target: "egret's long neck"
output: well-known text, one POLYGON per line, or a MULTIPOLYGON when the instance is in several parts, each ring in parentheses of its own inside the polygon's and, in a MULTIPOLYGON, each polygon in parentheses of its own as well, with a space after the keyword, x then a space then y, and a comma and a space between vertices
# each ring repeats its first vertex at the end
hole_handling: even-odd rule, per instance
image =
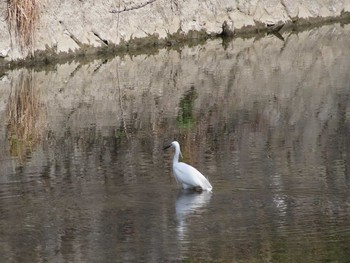
POLYGON ((173 163, 178 163, 179 162, 180 148, 181 147, 177 146, 175 148, 175 153, 173 159, 173 163))

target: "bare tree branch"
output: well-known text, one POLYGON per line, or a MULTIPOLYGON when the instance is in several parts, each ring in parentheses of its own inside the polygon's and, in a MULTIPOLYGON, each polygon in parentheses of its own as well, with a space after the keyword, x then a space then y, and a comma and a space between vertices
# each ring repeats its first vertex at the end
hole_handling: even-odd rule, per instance
POLYGON ((139 9, 148 5, 158 0, 149 0, 147 1, 146 2, 141 4, 128 7, 124 7, 123 9, 115 10, 110 11, 110 13, 115 13, 119 14, 120 13, 129 11, 139 9))

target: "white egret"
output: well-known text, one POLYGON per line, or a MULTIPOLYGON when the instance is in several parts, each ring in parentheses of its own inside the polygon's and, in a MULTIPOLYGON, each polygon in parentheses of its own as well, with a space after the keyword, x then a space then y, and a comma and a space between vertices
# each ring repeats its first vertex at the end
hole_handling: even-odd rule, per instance
POLYGON ((190 188, 198 190, 199 187, 202 190, 211 191, 212 187, 208 180, 195 168, 185 163, 179 161, 179 155, 181 154, 180 147, 179 143, 177 141, 173 141, 170 145, 164 147, 164 150, 171 147, 175 147, 175 153, 173 159, 173 171, 176 181, 181 184, 184 189, 190 189, 190 188))

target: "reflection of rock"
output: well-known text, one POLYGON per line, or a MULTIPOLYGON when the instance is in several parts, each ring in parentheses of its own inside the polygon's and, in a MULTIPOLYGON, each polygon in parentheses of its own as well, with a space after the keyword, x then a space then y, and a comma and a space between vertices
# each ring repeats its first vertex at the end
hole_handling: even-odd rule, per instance
POLYGON ((200 213, 200 209, 207 205, 211 197, 211 193, 206 191, 200 193, 195 191, 189 190, 180 190, 178 194, 175 207, 176 207, 176 214, 178 222, 177 231, 178 229, 178 235, 179 239, 183 239, 185 237, 187 230, 186 218, 190 215, 194 213, 200 213))
MULTIPOLYGON (((75 62, 57 65, 44 71, 34 71, 32 80, 35 91, 40 94, 40 103, 45 105, 47 128, 55 139, 52 143, 59 144, 67 139, 67 129, 72 138, 79 138, 80 146, 89 147, 93 140, 104 138, 123 140, 127 137, 126 133, 139 140, 130 150, 129 161, 134 162, 133 157, 139 149, 142 140, 149 140, 150 134, 154 143, 152 159, 154 163, 160 162, 161 158, 158 149, 163 143, 163 138, 171 138, 184 140, 183 154, 187 162, 195 164, 203 162, 203 157, 214 161, 215 155, 211 156, 216 147, 208 147, 208 142, 213 142, 225 132, 228 141, 232 140, 239 145, 247 144, 254 134, 258 132, 256 147, 266 147, 265 139, 268 138, 271 149, 280 147, 280 138, 288 132, 285 144, 291 147, 297 142, 306 147, 305 160, 309 160, 321 151, 314 151, 320 144, 320 133, 333 134, 338 131, 338 112, 349 105, 344 94, 348 94, 345 83, 349 83, 348 64, 350 25, 339 25, 335 24, 296 34, 284 35, 287 41, 283 42, 274 37, 269 37, 258 39, 239 39, 226 43, 226 50, 221 45, 221 40, 208 41, 205 45, 186 47, 179 53, 173 50, 159 50, 159 54, 151 56, 140 55, 133 57, 117 57, 107 60, 95 60, 86 64, 75 62), (183 120, 182 124, 192 124, 179 126, 179 116, 183 120), (189 127, 192 129, 179 129, 179 127, 189 127), (91 136, 87 141, 87 130, 91 136)), ((0 101, 0 116, 2 123, 6 122, 5 113, 10 95, 11 87, 18 78, 19 70, 6 72, 6 77, 1 78, 0 101)), ((59 158, 51 146, 46 152, 41 151, 30 161, 34 166, 47 160, 41 156, 52 156, 59 158)), ((0 126, 0 155, 5 156, 7 144, 5 126, 0 126)), ((240 153, 250 157, 249 148, 243 148, 240 153)), ((222 147, 232 147, 231 143, 220 145, 222 147)), ((350 122, 349 113, 344 120, 350 122)), ((286 156, 278 152, 277 156, 286 156)))
POLYGON ((281 30, 284 25, 283 23, 278 23, 276 24, 267 24, 267 30, 269 33, 274 32, 279 32, 281 30))

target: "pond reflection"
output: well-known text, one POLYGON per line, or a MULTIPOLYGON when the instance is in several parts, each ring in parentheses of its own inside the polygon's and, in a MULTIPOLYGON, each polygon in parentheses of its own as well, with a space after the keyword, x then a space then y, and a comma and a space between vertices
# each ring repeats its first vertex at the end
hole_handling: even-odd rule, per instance
POLYGON ((188 229, 187 230, 188 226, 186 222, 186 218, 192 215, 196 214, 197 216, 201 214, 201 209, 207 205, 210 200, 211 196, 211 192, 204 191, 199 193, 195 191, 189 190, 180 190, 177 197, 175 206, 176 210, 176 214, 178 223, 177 227, 178 235, 179 240, 183 240, 188 239, 187 233, 188 229))
POLYGON ((10 149, 11 156, 17 157, 22 161, 28 151, 31 152, 40 139, 45 130, 45 121, 44 112, 40 103, 40 97, 33 83, 33 72, 21 71, 17 78, 12 80, 11 87, 11 93, 9 97, 6 110, 7 118, 7 133, 10 149))
POLYGON ((195 122, 193 114, 194 114, 194 102, 197 97, 197 95, 194 87, 192 85, 191 89, 186 92, 185 93, 182 99, 180 100, 179 107, 180 108, 177 119, 179 126, 183 128, 191 129, 195 122))
POLYGON ((284 42, 272 35, 258 39, 236 39, 223 45, 221 40, 210 40, 204 45, 185 47, 180 51, 164 49, 151 56, 117 57, 82 63, 74 61, 41 71, 13 70, 0 79, 0 251, 3 261, 12 262, 179 262, 183 261, 264 262, 343 262, 350 258, 350 178, 348 168, 350 164, 350 62, 350 26, 334 24, 296 34, 283 34, 284 42), (184 160, 202 172, 213 185, 213 194, 179 192, 171 168, 172 152, 162 152, 163 145, 175 138, 181 144, 184 160))

